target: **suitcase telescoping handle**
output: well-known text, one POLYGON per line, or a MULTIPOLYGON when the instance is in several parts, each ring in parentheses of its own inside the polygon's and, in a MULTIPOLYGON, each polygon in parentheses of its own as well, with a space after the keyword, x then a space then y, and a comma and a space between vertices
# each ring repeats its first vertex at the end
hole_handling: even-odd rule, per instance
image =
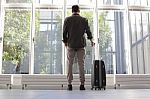
POLYGON ((92 63, 94 66, 95 54, 95 47, 93 45, 92 50, 92 63))
POLYGON ((98 47, 94 45, 93 47, 92 45, 92 61, 97 60, 101 60, 103 58, 99 55, 100 53, 98 52, 100 51, 96 49, 100 49, 98 47))

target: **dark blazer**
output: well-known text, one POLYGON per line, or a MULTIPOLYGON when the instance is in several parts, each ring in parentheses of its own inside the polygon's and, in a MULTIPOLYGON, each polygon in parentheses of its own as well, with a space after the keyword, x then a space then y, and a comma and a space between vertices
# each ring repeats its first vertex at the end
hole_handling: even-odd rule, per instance
POLYGON ((86 18, 82 17, 78 14, 74 14, 71 16, 66 18, 64 22, 63 29, 63 42, 69 44, 67 45, 71 48, 82 48, 86 46, 86 42, 85 35, 84 36, 85 32, 87 34, 87 38, 90 39, 94 38, 92 36, 92 32, 91 34, 90 28, 88 24, 88 20, 86 18))

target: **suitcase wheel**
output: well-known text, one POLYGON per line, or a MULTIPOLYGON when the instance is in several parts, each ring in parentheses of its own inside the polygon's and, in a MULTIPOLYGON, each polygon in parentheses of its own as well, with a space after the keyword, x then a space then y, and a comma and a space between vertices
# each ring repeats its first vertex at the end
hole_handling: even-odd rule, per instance
POLYGON ((106 90, 106 87, 104 85, 103 89, 106 90))
POLYGON ((95 90, 98 90, 96 89, 101 90, 101 88, 99 87, 95 87, 95 90))

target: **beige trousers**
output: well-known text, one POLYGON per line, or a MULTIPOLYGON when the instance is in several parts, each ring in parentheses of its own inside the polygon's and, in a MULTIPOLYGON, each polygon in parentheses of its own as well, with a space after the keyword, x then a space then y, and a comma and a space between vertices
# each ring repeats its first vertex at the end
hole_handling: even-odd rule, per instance
POLYGON ((85 62, 85 48, 80 48, 76 49, 67 47, 67 67, 68 75, 67 73, 68 84, 71 84, 73 79, 73 74, 72 72, 73 62, 76 54, 77 56, 77 60, 79 68, 79 75, 81 84, 84 84, 85 80, 84 65, 85 65, 84 60, 85 62))

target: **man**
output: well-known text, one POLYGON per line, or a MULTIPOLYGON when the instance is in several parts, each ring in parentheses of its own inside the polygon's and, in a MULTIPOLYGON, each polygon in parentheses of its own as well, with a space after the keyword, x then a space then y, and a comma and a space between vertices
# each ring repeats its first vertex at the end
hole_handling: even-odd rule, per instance
POLYGON ((80 80, 81 84, 80 86, 80 90, 85 90, 84 84, 85 80, 84 68, 85 52, 85 48, 86 44, 85 35, 84 35, 86 32, 87 36, 87 37, 91 42, 92 47, 94 44, 92 40, 92 34, 90 30, 90 28, 88 24, 88 20, 85 18, 80 16, 79 13, 80 13, 79 6, 77 5, 73 5, 72 8, 72 14, 71 16, 66 18, 64 22, 63 31, 63 41, 67 49, 67 62, 68 72, 67 76, 68 82, 68 90, 72 90, 72 81, 73 79, 72 68, 75 55, 77 55, 77 57, 79 68, 80 80))

